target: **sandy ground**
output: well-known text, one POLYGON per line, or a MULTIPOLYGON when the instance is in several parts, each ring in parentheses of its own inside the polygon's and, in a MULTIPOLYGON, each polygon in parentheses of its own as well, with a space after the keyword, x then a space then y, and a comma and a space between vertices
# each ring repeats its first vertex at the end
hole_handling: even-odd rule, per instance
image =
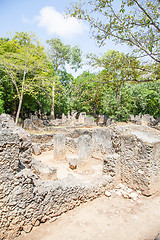
MULTIPOLYGON (((110 197, 103 196, 99 198, 81 205, 78 207, 62 215, 54 221, 46 223, 34 228, 31 232, 27 234, 23 232, 21 236, 15 239, 18 240, 153 240, 160 231, 160 192, 151 197, 146 197, 139 195, 137 200, 135 201, 131 199, 125 199, 113 193, 110 197)), ((67 163, 60 163, 58 170, 59 180, 71 173, 81 177, 85 177, 87 175, 80 174, 69 169, 67 163)), ((49 151, 35 157, 52 167, 56 164, 53 160, 53 152, 49 151)), ((101 174, 101 165, 95 165, 93 170, 98 170, 101 174)), ((87 177, 91 175, 88 173, 87 177)))
POLYGON ((129 199, 125 199, 116 195, 111 196, 110 198, 103 196, 90 202, 83 204, 71 211, 62 215, 54 222, 46 223, 34 228, 31 233, 21 235, 21 236, 15 240, 149 240, 153 240, 160 230, 160 192, 151 197, 146 197, 140 196, 137 201, 134 201, 129 199))
POLYGON ((103 164, 102 166, 102 161, 97 160, 90 161, 90 164, 79 168, 74 170, 72 170, 69 168, 69 164, 65 161, 60 161, 58 162, 54 160, 53 155, 53 150, 49 151, 47 151, 42 153, 42 154, 35 156, 37 155, 33 155, 33 157, 50 167, 55 167, 57 170, 57 176, 59 180, 65 178, 69 175, 72 175, 80 179, 84 179, 85 178, 89 179, 90 178, 94 178, 102 175, 102 170, 103 164))

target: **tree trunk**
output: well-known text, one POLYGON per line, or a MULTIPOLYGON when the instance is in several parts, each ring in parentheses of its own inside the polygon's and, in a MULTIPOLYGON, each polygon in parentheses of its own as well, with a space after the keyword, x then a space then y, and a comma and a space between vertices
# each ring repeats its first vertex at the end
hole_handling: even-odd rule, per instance
POLYGON ((22 104, 24 90, 24 86, 26 73, 24 70, 23 76, 22 87, 21 94, 19 100, 18 110, 17 110, 15 123, 17 124, 18 122, 19 117, 22 104))
POLYGON ((51 116, 50 114, 51 119, 54 119, 54 97, 55 89, 55 85, 53 82, 52 89, 52 99, 51 112, 51 116))
POLYGON ((22 91, 21 96, 19 102, 18 109, 16 114, 16 118, 15 122, 17 125, 19 117, 22 104, 23 97, 23 93, 22 91))

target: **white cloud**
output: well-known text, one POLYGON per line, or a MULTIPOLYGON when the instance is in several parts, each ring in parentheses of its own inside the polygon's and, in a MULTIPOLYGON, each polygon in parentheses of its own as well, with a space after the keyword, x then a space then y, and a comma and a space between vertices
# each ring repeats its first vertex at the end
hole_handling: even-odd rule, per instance
POLYGON ((66 17, 66 15, 58 12, 52 7, 51 7, 48 6, 41 9, 40 12, 39 16, 36 16, 36 20, 38 21, 38 26, 43 27, 47 30, 47 33, 51 35, 54 34, 55 34, 61 37, 67 37, 71 38, 75 35, 80 34, 85 30, 87 29, 87 26, 85 24, 73 17, 66 17))

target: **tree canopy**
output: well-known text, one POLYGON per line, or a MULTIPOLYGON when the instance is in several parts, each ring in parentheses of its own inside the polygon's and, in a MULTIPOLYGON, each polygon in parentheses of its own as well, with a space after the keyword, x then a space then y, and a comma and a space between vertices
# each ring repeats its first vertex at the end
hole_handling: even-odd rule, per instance
POLYGON ((23 33, 17 33, 10 39, 1 39, 0 44, 0 68, 2 76, 1 81, 6 79, 11 82, 16 91, 15 99, 18 97, 19 103, 16 112, 16 124, 18 121, 20 112, 24 95, 26 93, 34 95, 35 87, 42 87, 46 84, 48 84, 48 76, 50 72, 50 67, 48 59, 47 61, 47 56, 44 51, 44 47, 42 47, 36 38, 34 34, 30 34, 22 32, 23 33))
POLYGON ((61 117, 63 113, 67 114, 68 111, 77 110, 78 113, 84 111, 89 115, 96 117, 100 114, 105 114, 114 119, 120 121, 127 121, 130 114, 149 114, 157 118, 160 117, 160 82, 158 79, 160 72, 159 64, 156 60, 148 63, 143 63, 134 55, 125 54, 114 50, 110 50, 106 52, 101 56, 97 56, 93 54, 88 54, 89 60, 88 64, 95 67, 100 67, 97 73, 84 72, 76 78, 67 72, 67 65, 75 69, 79 68, 81 64, 81 50, 77 47, 66 46, 59 38, 48 40, 49 45, 48 54, 44 47, 40 44, 35 35, 21 32, 7 38, 0 38, 0 113, 5 112, 14 116, 17 122, 19 117, 23 119, 36 112, 38 113, 40 117, 49 116, 54 105, 54 115, 61 117))
POLYGON ((58 78, 58 70, 65 70, 66 65, 68 64, 71 68, 76 70, 81 67, 81 60, 82 62, 81 55, 81 51, 77 46, 71 47, 70 45, 66 44, 64 44, 59 38, 55 38, 53 39, 47 40, 48 45, 49 43, 48 52, 53 68, 53 73, 52 92, 52 102, 51 113, 51 117, 54 118, 55 112, 54 114, 55 102, 55 83, 58 78))
POLYGON ((113 0, 79 0, 71 6, 69 11, 71 15, 83 20, 87 21, 90 25, 92 33, 97 42, 101 44, 105 44, 106 39, 112 39, 118 43, 125 43, 133 47, 134 53, 138 57, 148 57, 155 62, 160 63, 160 27, 159 23, 160 17, 159 13, 160 11, 160 0, 119 0, 121 1, 113 0))

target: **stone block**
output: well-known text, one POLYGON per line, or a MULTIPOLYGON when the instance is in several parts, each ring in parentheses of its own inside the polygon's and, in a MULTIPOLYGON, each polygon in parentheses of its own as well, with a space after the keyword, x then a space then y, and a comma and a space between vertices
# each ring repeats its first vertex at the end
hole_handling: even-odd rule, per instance
POLYGON ((47 166, 47 165, 38 160, 34 159, 33 158, 32 165, 32 171, 36 174, 37 174, 40 179, 45 180, 53 180, 51 181, 57 180, 57 169, 52 167, 52 168, 47 166))
POLYGON ((85 123, 86 113, 85 112, 81 112, 79 115, 78 122, 80 124, 84 124, 85 123))
POLYGON ((41 153, 41 149, 37 144, 33 144, 32 148, 33 150, 33 154, 38 155, 42 154, 41 153))
POLYGON ((92 143, 91 139, 92 139, 90 135, 86 134, 87 135, 83 135, 78 138, 78 167, 86 165, 91 159, 91 155, 92 143))
POLYGON ((53 142, 54 140, 54 160, 65 160, 66 156, 66 150, 65 139, 65 135, 60 133, 61 134, 56 134, 54 137, 53 142))
POLYGON ((120 145, 121 150, 119 154, 121 155, 121 180, 125 183, 130 187, 134 189, 139 190, 145 195, 151 195, 160 190, 160 134, 158 130, 155 130, 147 126, 126 125, 124 126, 117 126, 116 129, 120 131, 119 134, 121 147, 120 145))

